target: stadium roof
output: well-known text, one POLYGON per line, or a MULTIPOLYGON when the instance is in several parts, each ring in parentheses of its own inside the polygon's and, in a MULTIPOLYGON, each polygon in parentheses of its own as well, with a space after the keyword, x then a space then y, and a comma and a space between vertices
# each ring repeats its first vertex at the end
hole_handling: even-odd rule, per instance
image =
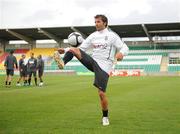
MULTIPOLYGON (((0 29, 0 40, 8 40, 6 41, 13 40, 22 40, 29 41, 47 39, 53 39, 57 41, 64 39, 66 39, 69 34, 75 31, 81 32, 83 35, 87 36, 96 30, 94 26, 75 26, 73 27, 56 27, 36 28, 24 28, 4 29, 0 29)), ((138 24, 118 25, 110 25, 109 27, 114 31, 121 37, 123 38, 136 37, 147 37, 151 40, 153 36, 180 36, 180 23, 158 23, 154 24, 138 24)))

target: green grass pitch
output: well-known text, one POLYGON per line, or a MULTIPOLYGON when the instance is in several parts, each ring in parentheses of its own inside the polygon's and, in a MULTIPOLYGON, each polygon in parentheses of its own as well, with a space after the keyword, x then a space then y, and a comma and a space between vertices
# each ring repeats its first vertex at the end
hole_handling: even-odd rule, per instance
POLYGON ((15 87, 15 79, 12 88, 4 88, 4 76, 0 76, 1 85, 0 86, 0 134, 122 134, 180 134, 180 77, 111 77, 108 84, 107 95, 109 99, 110 125, 105 127, 101 125, 101 110, 98 96, 96 88, 92 86, 93 80, 93 76, 48 76, 44 77, 45 85, 41 87, 32 86, 28 87, 15 87))

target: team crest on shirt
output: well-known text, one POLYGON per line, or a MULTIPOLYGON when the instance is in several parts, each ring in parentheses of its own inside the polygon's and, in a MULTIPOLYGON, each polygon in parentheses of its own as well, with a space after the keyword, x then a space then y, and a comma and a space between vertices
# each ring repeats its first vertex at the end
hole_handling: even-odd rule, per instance
POLYGON ((108 36, 105 36, 105 41, 107 41, 108 40, 108 36))

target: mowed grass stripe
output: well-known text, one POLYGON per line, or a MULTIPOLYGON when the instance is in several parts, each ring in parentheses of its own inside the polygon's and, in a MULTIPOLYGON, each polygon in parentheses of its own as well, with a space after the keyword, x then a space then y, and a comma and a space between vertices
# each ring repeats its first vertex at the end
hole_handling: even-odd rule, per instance
MULTIPOLYGON (((55 133, 90 133, 88 134, 97 133, 133 133, 131 134, 138 133, 180 133, 180 90, 179 77, 124 77, 126 78, 114 77, 110 78, 107 93, 108 98, 109 96, 110 117, 111 125, 107 127, 103 127, 100 123, 101 117, 101 110, 97 93, 97 91, 93 85, 93 76, 45 76, 45 85, 42 87, 16 87, 15 85, 8 89, 4 88, 1 84, 0 93, 0 134, 23 133, 36 134, 55 133)), ((3 82, 3 77, 0 78, 3 82)))

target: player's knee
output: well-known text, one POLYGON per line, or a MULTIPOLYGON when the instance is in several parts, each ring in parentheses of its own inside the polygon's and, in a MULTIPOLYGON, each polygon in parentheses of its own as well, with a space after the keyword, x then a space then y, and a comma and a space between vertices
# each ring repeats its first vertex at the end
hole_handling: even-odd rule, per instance
POLYGON ((105 93, 103 91, 99 91, 99 96, 101 100, 103 100, 105 96, 105 93))
POLYGON ((72 47, 72 49, 71 47, 69 51, 73 53, 73 54, 77 54, 79 52, 79 48, 76 48, 72 47))
POLYGON ((81 54, 79 48, 76 48, 72 47, 72 49, 71 47, 69 51, 73 53, 78 59, 81 59, 81 54))

